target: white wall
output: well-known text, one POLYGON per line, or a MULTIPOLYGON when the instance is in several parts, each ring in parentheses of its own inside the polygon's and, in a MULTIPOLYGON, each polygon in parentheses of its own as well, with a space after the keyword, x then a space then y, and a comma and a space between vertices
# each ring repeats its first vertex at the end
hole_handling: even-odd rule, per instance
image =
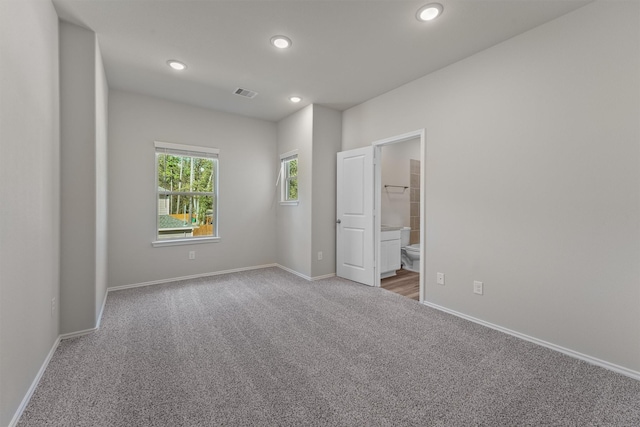
POLYGON ((341 113, 329 108, 312 104, 278 122, 278 155, 294 150, 298 150, 299 165, 298 170, 299 203, 295 205, 279 205, 280 196, 279 187, 275 199, 277 204, 278 264, 299 273, 307 278, 315 278, 335 273, 335 234, 336 156, 341 144, 341 113), (322 260, 318 260, 318 252, 322 252, 322 260))
POLYGON ((410 141, 382 146, 381 167, 381 181, 382 186, 381 201, 381 223, 386 225, 395 226, 410 226, 410 192, 409 188, 405 189, 395 187, 385 188, 385 185, 403 186, 410 187, 410 159, 420 160, 420 139, 415 139, 410 141))
MULTIPOLYGON (((313 122, 314 106, 310 105, 277 123, 277 155, 273 156, 275 165, 279 168, 279 155, 294 150, 298 150, 298 193, 299 201, 298 205, 279 205, 280 198, 279 187, 273 200, 277 205, 277 263, 307 277, 311 277, 311 246, 312 224, 311 212, 312 206, 312 177, 313 155, 313 122)), ((273 175, 273 184, 276 180, 276 175, 273 175)))
POLYGON ((108 159, 108 278, 110 287, 141 283, 275 263, 275 224, 274 185, 277 174, 276 149, 276 125, 273 123, 205 109, 122 91, 110 91, 109 96, 108 159), (150 245, 156 236, 156 194, 154 141, 161 141, 219 148, 219 228, 220 242, 155 248, 150 245), (188 252, 196 250, 196 260, 188 260, 188 252))
POLYGON ((107 84, 95 33, 72 24, 61 22, 60 28, 61 156, 61 235, 60 328, 62 334, 95 328, 106 290, 106 172, 107 84))
POLYGON ((98 322, 107 289, 107 211, 107 151, 108 101, 108 86, 98 40, 94 36, 95 44, 95 102, 96 125, 95 134, 96 154, 95 158, 96 170, 96 222, 95 229, 96 237, 95 284, 96 288, 95 297, 95 321, 98 322))
POLYGON ((640 147, 640 2, 595 2, 480 53, 346 111, 343 116, 343 150, 365 145, 375 140, 426 127, 426 300, 431 302, 640 373, 640 181, 637 176, 640 147), (485 294, 481 297, 472 293, 472 280, 484 281, 485 294), (436 272, 446 273, 446 286, 435 285, 436 272))
POLYGON ((58 18, 51 3, 34 0, 1 0, 0 5, 0 122, 0 242, 0 425, 5 426, 10 423, 58 335, 58 313, 51 314, 51 298, 58 298, 59 288, 59 100, 58 77, 58 18))
POLYGON ((336 154, 340 151, 341 143, 342 114, 335 110, 315 104, 313 108, 313 138, 312 203, 311 220, 312 234, 311 257, 311 277, 318 277, 335 273, 336 243, 336 169, 337 165, 336 154), (319 251, 323 252, 322 260, 317 259, 319 251))

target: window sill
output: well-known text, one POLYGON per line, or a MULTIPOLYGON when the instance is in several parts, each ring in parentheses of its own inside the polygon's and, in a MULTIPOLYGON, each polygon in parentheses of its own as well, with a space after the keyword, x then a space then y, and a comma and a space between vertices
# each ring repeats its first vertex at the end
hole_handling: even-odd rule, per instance
POLYGON ((166 240, 160 240, 151 242, 152 246, 155 247, 173 246, 184 245, 200 244, 207 243, 217 243, 222 239, 219 237, 205 237, 203 238, 176 239, 166 240))
POLYGON ((299 201, 280 201, 280 205, 285 206, 297 206, 299 203, 299 201))

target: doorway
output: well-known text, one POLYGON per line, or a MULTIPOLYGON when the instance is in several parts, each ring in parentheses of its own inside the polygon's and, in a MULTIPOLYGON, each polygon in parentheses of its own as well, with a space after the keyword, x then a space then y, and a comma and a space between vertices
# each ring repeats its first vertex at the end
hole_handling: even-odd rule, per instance
MULTIPOLYGON (((412 265, 406 265, 410 260, 403 260, 404 267, 400 274, 396 276, 395 285, 396 289, 410 297, 414 292, 410 287, 410 283, 415 280, 415 272, 419 272, 418 283, 419 294, 418 301, 424 301, 425 253, 425 155, 426 151, 425 142, 425 129, 419 130, 373 142, 376 165, 374 172, 374 212, 378 213, 375 217, 374 234, 376 266, 383 265, 382 225, 393 228, 400 226, 410 226, 409 244, 419 248, 419 259, 412 265), (400 150, 398 144, 402 144, 408 148, 413 144, 419 145, 418 154, 407 155, 407 154, 396 155, 396 157, 408 157, 406 166, 402 171, 391 173, 383 173, 384 161, 384 151, 399 153, 406 150, 400 150), (406 211, 397 216, 393 211, 394 199, 401 203, 407 202, 406 211), (405 172, 408 180, 391 182, 396 174, 405 172), (383 219, 390 219, 391 224, 384 224, 383 219), (383 176, 390 181, 383 183, 383 176)), ((374 286, 381 286, 381 275, 377 270, 374 279, 374 286)), ((386 283, 394 282, 393 278, 385 279, 386 283)))
MULTIPOLYGON (((336 276, 367 285, 380 287, 382 259, 381 254, 381 192, 383 187, 380 163, 383 146, 419 139, 420 143, 419 208, 419 269, 421 273, 419 279, 419 301, 423 302, 425 298, 425 255, 425 214, 426 196, 425 185, 425 156, 426 150, 425 129, 419 130, 373 142, 372 145, 337 153, 336 233, 336 276)), ((397 246, 400 253, 400 240, 398 236, 397 246)))
POLYGON ((396 271, 396 276, 381 278, 381 286, 382 288, 414 300, 419 301, 419 285, 420 273, 407 270, 403 268, 396 271))

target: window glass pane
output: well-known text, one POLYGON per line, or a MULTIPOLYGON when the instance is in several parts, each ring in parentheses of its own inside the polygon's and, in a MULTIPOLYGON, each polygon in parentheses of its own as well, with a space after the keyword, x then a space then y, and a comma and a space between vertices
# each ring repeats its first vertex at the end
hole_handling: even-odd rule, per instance
POLYGON ((194 158, 193 157, 194 169, 193 191, 202 192, 213 192, 213 179, 217 161, 216 159, 194 158))
POLYGON ((158 240, 165 239, 196 237, 213 237, 217 235, 217 224, 215 200, 215 196, 159 195, 158 204, 158 240))
POLYGON ((297 159, 293 159, 289 161, 288 162, 288 167, 287 165, 288 172, 288 176, 294 177, 297 176, 297 159))
POLYGON ((298 183, 296 178, 292 178, 287 181, 287 200, 297 200, 298 198, 298 183))
POLYGON ((178 191, 201 192, 213 192, 214 186, 214 178, 216 175, 217 159, 179 156, 157 153, 158 169, 158 183, 159 191, 178 191))
POLYGON ((217 187, 218 159, 214 157, 200 157, 191 153, 156 152, 158 193, 157 194, 157 240, 208 237, 217 237, 217 187), (206 193, 201 195, 196 195, 192 193, 206 193))
POLYGON ((298 161, 297 157, 292 157, 294 158, 282 159, 283 173, 282 201, 293 201, 298 200, 297 174, 298 170, 298 161))
POLYGON ((181 157, 165 154, 157 154, 158 170, 158 187, 167 191, 173 191, 175 185, 176 190, 178 189, 179 173, 181 161, 181 157))

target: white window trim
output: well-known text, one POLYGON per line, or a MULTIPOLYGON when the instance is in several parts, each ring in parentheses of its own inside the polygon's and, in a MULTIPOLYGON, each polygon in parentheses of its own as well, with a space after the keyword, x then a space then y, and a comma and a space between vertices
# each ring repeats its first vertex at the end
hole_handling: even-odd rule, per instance
POLYGON ((297 206, 299 203, 299 198, 295 200, 284 200, 285 190, 285 184, 283 165, 284 161, 294 157, 298 159, 298 168, 300 163, 299 162, 298 149, 296 149, 285 153, 280 154, 280 170, 278 179, 281 183, 280 199, 279 204, 282 206, 297 206))
POLYGON ((280 155, 280 161, 281 161, 287 158, 297 156, 298 154, 298 149, 297 149, 281 154, 280 155))
MULTIPOLYGON (((218 159, 216 182, 214 192, 217 202, 216 207, 219 206, 219 199, 220 201, 218 180, 220 173, 220 169, 219 157, 220 149, 215 148, 172 143, 159 141, 154 141, 154 155, 158 152, 158 148, 181 152, 187 155, 195 155, 210 154, 212 158, 218 159)), ((209 237, 193 237, 180 239, 153 240, 151 243, 152 247, 160 247, 186 245, 209 243, 216 243, 221 241, 220 235, 209 237)), ((155 160, 155 173, 154 184, 156 199, 158 195, 158 164, 155 160)), ((156 218, 154 234, 156 239, 158 236, 158 205, 156 201, 156 218)), ((218 220, 218 215, 216 215, 216 231, 219 227, 218 220)), ((215 213, 218 214, 217 208, 215 213)))
MULTIPOLYGON (((221 236, 215 237, 197 237, 186 239, 174 239, 160 240, 156 240, 151 243, 153 247, 177 246, 182 245, 187 245, 209 243, 216 243, 221 241, 221 236)), ((157 228, 156 233, 157 235, 157 228)))
POLYGON ((189 152, 200 153, 205 153, 219 155, 220 151, 219 149, 210 147, 205 147, 189 145, 172 143, 165 142, 159 141, 154 141, 155 148, 164 148, 177 151, 189 152))

